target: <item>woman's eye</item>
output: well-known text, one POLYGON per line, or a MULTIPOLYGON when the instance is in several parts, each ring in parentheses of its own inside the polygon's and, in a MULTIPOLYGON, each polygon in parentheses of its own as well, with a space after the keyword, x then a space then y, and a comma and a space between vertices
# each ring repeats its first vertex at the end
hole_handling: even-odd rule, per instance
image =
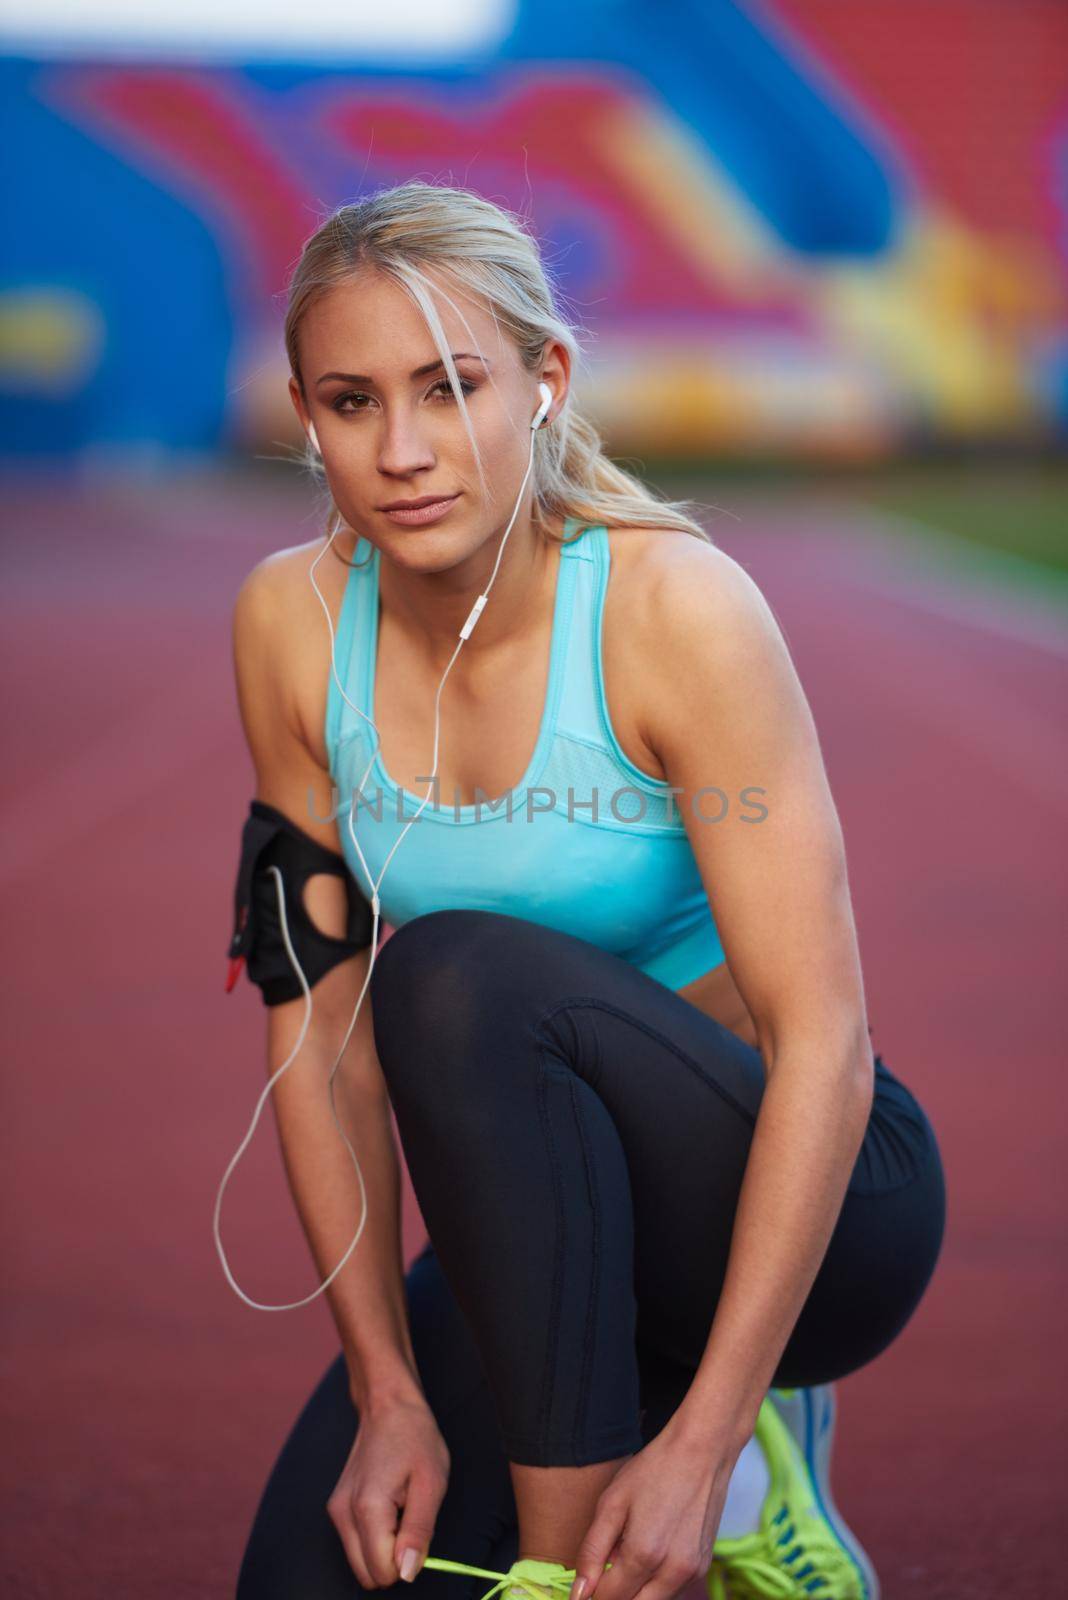
MULTIPOLYGON (((368 400, 372 397, 360 391, 350 391, 340 395, 331 403, 334 410, 340 414, 353 414, 368 408, 362 405, 355 405, 350 409, 346 409, 346 402, 368 400)), ((433 385, 429 393, 436 394, 449 401, 455 400, 447 378, 433 385)), ((478 386, 475 382, 461 378, 460 387, 465 397, 473 393, 478 386)))
MULTIPOLYGON (((342 414, 348 414, 342 410, 343 403, 349 400, 357 400, 370 398, 361 392, 347 392, 337 397, 332 403, 332 409, 342 414)), ((356 407, 357 410, 366 409, 363 407, 356 407)))
MULTIPOLYGON (((453 392, 447 378, 433 386, 431 392, 441 392, 446 399, 454 399, 453 392)), ((471 394, 477 386, 474 382, 460 378, 460 389, 465 397, 471 394)))

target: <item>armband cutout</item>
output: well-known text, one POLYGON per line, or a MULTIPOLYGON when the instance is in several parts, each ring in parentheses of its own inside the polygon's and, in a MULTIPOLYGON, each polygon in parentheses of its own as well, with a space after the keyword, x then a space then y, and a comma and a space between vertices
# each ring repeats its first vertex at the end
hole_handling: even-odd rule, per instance
POLYGON ((278 809, 258 799, 253 799, 242 831, 240 860, 234 894, 234 919, 225 992, 232 992, 244 964, 250 980, 260 987, 265 1005, 273 1007, 304 993, 285 946, 279 913, 277 880, 268 868, 275 866, 282 873, 287 927, 291 943, 310 989, 337 964, 371 944, 374 922, 371 906, 354 879, 343 855, 321 844, 278 809), (345 879, 348 909, 346 936, 338 939, 319 930, 304 906, 303 892, 308 879, 322 872, 345 879))

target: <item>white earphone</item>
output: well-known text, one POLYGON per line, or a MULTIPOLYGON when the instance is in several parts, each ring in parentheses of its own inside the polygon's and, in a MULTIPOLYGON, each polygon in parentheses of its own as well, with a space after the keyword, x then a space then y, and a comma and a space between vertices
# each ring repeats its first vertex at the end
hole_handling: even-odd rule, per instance
MULTIPOLYGON (((350 798, 347 819, 348 833, 369 884, 373 919, 368 970, 356 1002, 356 1006, 329 1075, 330 1104, 334 1121, 353 1161, 360 1189, 362 1210, 359 1226, 342 1258, 314 1292, 295 1302, 273 1304, 256 1302, 245 1294, 232 1276, 222 1243, 219 1224, 223 1193, 231 1175, 253 1135, 262 1108, 276 1080, 288 1069, 303 1045, 312 1016, 311 990, 291 944, 286 916, 284 887, 281 873, 277 867, 268 868, 275 878, 281 929, 287 954, 304 992, 305 1013, 294 1049, 263 1087, 246 1134, 227 1167, 218 1189, 213 1218, 213 1231, 224 1274, 237 1295, 251 1308, 272 1311, 300 1308, 314 1300, 333 1281, 357 1245, 367 1218, 367 1195, 358 1159, 337 1117, 333 1081, 351 1037, 374 967, 377 951, 380 912, 379 887, 397 848, 430 799, 438 770, 441 690, 465 640, 469 638, 486 604, 533 465, 534 433, 541 427, 554 400, 553 390, 543 381, 537 386, 541 402, 530 424, 530 449, 527 467, 485 591, 478 596, 460 632, 458 643, 439 683, 435 699, 434 757, 427 794, 390 849, 378 878, 374 880, 355 835, 353 820, 356 800, 370 772, 380 741, 375 721, 349 699, 337 673, 335 633, 328 606, 316 582, 314 571, 340 531, 337 526, 309 569, 309 578, 324 610, 331 642, 330 659, 331 672, 344 701, 374 730, 376 744, 370 760, 350 798)), ((320 448, 313 423, 307 430, 316 450, 320 448)))

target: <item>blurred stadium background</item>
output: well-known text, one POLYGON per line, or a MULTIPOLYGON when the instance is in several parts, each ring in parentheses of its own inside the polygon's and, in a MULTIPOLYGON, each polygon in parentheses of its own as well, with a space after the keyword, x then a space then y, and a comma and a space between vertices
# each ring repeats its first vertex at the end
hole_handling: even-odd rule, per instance
MULTIPOLYGON (((943 1262, 928 1298, 891 1353, 843 1384, 837 1496, 883 1574, 884 1600, 1053 1596, 1060 1559, 1053 1500, 1064 1470, 1065 1209, 1064 1136, 1065 672, 1068 606, 1068 8, 1058 0, 672 0, 393 0, 389 3, 40 0, 0 18, 4 219, 0 354, 7 764, 0 843, 7 944, 7 1577, 12 1595, 227 1596, 262 1479, 288 1425, 335 1346, 326 1312, 256 1318, 224 1285, 209 1232, 215 1188, 260 1090, 263 1027, 256 995, 221 996, 236 842, 250 788, 229 663, 229 613, 239 580, 261 554, 315 534, 319 510, 299 466, 281 334, 286 277, 321 215, 367 190, 411 177, 466 184, 531 218, 568 307, 589 333, 578 395, 622 463, 707 505, 709 530, 760 582, 784 628, 816 716, 846 839, 876 1047, 927 1104, 943 1141, 952 1205, 943 1262)), ((258 1299, 294 1299, 312 1269, 263 1123, 223 1212, 237 1278, 258 1299)), ((409 1259, 423 1237, 410 1192, 404 1218, 409 1259)))

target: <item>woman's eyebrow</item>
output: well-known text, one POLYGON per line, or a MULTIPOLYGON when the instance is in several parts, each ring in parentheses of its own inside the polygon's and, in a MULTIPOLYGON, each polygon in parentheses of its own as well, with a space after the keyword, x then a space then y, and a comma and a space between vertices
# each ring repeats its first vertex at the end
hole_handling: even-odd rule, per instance
MULTIPOLYGON (((330 371, 320 376, 317 380, 316 387, 329 380, 337 380, 354 383, 372 384, 375 380, 369 376, 335 371, 330 371)), ((411 379, 419 378, 445 366, 441 358, 415 369, 410 375, 411 379)), ((475 359, 490 367, 491 363, 485 358, 476 354, 465 352, 451 352, 454 362, 463 359, 475 359)))

